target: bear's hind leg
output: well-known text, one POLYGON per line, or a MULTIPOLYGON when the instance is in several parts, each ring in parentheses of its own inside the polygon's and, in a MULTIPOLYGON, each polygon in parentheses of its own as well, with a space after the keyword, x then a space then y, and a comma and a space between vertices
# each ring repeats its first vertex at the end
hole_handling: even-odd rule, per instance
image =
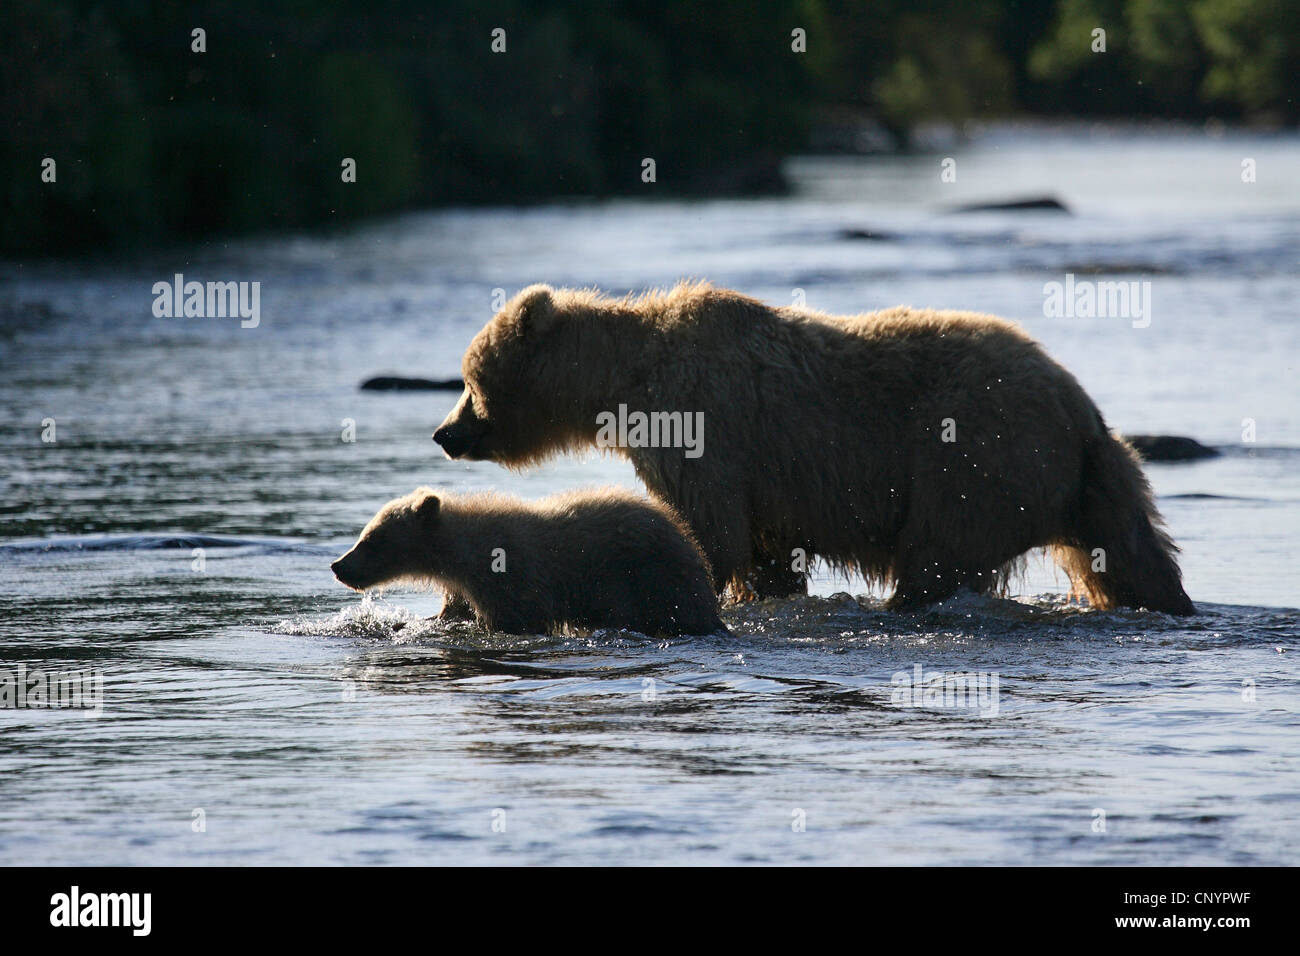
MULTIPOLYGON (((771 549, 762 545, 756 545, 754 551, 753 568, 749 578, 750 586, 757 599, 776 598, 787 598, 806 595, 808 591, 808 572, 794 571, 791 566, 795 559, 793 550, 771 549)), ((813 556, 806 556, 805 561, 811 561, 813 556)))

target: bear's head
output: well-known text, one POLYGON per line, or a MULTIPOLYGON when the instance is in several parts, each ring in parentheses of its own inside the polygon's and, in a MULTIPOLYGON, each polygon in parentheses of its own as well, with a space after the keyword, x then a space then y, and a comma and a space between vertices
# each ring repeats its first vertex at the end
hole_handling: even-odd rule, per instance
POLYGON ((388 502, 363 529, 355 545, 330 566, 339 581, 354 590, 364 590, 404 578, 428 578, 432 572, 437 548, 436 535, 440 510, 440 500, 430 488, 422 487, 412 493, 388 502))
POLYGON ((489 460, 512 466, 529 464, 576 443, 571 411, 574 380, 583 371, 574 367, 574 352, 560 338, 576 327, 572 310, 556 303, 554 289, 538 284, 522 290, 473 338, 461 366, 466 387, 459 401, 432 436, 450 459, 489 460))

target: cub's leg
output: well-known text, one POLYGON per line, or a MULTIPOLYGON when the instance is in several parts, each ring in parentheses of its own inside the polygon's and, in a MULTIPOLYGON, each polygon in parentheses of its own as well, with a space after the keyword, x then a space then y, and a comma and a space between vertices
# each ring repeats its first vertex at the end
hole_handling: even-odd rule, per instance
POLYGON ((473 608, 464 596, 455 591, 447 590, 444 596, 444 604, 435 619, 446 621, 472 621, 478 618, 473 608))
POLYGON ((566 615, 556 613, 556 609, 546 594, 522 594, 503 591, 499 594, 491 594, 480 598, 478 620, 489 629, 507 634, 524 635, 553 634, 566 615))

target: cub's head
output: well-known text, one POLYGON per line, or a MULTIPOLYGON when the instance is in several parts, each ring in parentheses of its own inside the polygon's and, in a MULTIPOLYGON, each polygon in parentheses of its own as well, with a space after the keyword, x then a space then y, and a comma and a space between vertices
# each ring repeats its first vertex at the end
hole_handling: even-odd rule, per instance
POLYGON ((330 566, 339 581, 354 590, 364 590, 406 577, 424 577, 430 575, 440 508, 440 500, 431 489, 422 487, 412 493, 388 502, 363 529, 355 545, 330 566))
POLYGON ((560 340, 564 329, 569 327, 567 308, 557 305, 554 291, 545 285, 534 285, 517 294, 472 340, 461 366, 466 388, 456 406, 432 435, 450 459, 490 460, 509 465, 523 465, 559 450, 570 442, 572 428, 564 423, 569 395, 580 383, 576 354, 560 340))

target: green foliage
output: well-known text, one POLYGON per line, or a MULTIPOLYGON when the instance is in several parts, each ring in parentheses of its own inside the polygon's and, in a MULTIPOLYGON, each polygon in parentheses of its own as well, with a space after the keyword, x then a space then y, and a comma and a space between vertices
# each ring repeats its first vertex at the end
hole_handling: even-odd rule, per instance
POLYGON ((956 122, 972 117, 1005 112, 1013 101, 1010 67, 985 35, 954 36, 940 31, 930 31, 928 40, 914 45, 915 53, 904 53, 895 60, 890 72, 875 82, 873 90, 882 118, 895 129, 904 129, 918 118, 936 118, 956 122))
POLYGON ((1273 116, 1294 123, 1298 119, 1297 96, 1300 72, 1300 0, 1061 0, 1053 30, 1030 56, 1030 74, 1054 86, 1063 103, 1080 112, 1153 113, 1195 116, 1218 112, 1233 116, 1273 116), (1092 53, 1085 39, 1094 26, 1107 29, 1107 53, 1092 53))
POLYGON ((871 115, 905 140, 915 124, 1013 112, 1297 118, 1296 77, 1300 75, 1300 0, 711 0, 368 0, 199 0, 185 4, 159 0, 8 0, 0 14, 0 105, 7 133, 0 141, 0 254, 46 254, 342 221, 422 204, 516 202, 559 196, 738 192, 779 186, 778 158, 805 147, 810 129, 832 111, 871 115), (57 183, 40 181, 43 158, 57 161, 57 183), (655 159, 657 182, 641 182, 642 159, 655 159), (1106 53, 1091 51, 1093 29, 1107 30, 1106 53), (357 182, 341 181, 343 158, 356 160, 357 182), (195 27, 206 30, 207 52, 190 49, 195 27), (506 30, 506 53, 490 49, 495 28, 506 30), (806 52, 791 49, 794 30, 805 31, 806 52))
POLYGON ((343 216, 361 215, 400 207, 420 195, 419 117, 407 88, 400 79, 372 56, 356 53, 330 53, 323 56, 312 77, 314 114, 309 121, 316 132, 314 156, 320 157, 322 168, 308 173, 331 186, 320 195, 328 200, 328 209, 318 206, 316 214, 342 211, 343 216), (354 159, 358 172, 357 183, 364 183, 364 189, 342 179, 342 159, 354 159))
POLYGON ((1192 7, 1192 17, 1200 42, 1211 62, 1202 90, 1208 97, 1238 105, 1247 110, 1276 112, 1294 124, 1300 116, 1300 3, 1290 0, 1203 0, 1192 7))

